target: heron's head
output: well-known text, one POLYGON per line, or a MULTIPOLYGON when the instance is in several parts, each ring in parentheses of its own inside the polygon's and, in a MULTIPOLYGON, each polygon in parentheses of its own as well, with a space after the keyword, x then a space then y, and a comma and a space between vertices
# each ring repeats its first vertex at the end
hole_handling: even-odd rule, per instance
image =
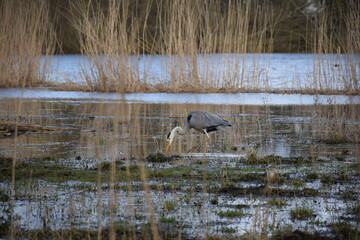
POLYGON ((170 146, 173 141, 176 134, 176 129, 174 129, 168 133, 167 136, 167 141, 166 152, 168 152, 170 146))

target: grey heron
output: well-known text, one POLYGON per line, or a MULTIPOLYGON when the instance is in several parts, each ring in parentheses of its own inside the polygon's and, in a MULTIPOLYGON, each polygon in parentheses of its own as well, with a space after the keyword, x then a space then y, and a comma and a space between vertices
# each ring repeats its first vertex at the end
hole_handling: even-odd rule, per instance
POLYGON ((207 138, 209 138, 208 132, 210 132, 219 130, 231 125, 231 123, 221 118, 215 114, 205 111, 198 110, 192 112, 188 114, 186 123, 184 128, 178 126, 169 132, 167 136, 167 141, 168 143, 166 147, 166 152, 168 152, 170 146, 174 139, 176 135, 183 135, 189 132, 190 129, 194 129, 202 133, 206 134, 207 138))

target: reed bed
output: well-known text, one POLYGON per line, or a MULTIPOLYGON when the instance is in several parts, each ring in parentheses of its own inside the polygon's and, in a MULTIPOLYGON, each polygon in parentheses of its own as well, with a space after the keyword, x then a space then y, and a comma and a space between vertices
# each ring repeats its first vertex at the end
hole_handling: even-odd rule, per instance
MULTIPOLYGON (((78 32, 82 52, 90 59, 90 65, 82 68, 83 77, 86 81, 85 89, 95 91, 142 92, 150 91, 173 92, 209 92, 274 91, 269 86, 267 72, 271 65, 270 58, 264 66, 260 59, 266 57, 260 53, 272 52, 279 19, 273 15, 273 6, 255 1, 225 1, 158 1, 147 1, 145 9, 140 15, 134 10, 137 6, 128 1, 93 4, 85 4, 79 1, 73 5, 72 23, 78 32), (159 54, 164 56, 160 69, 164 74, 160 81, 155 81, 146 72, 147 66, 151 61, 139 61, 144 54, 159 54)), ((337 23, 327 5, 316 4, 317 11, 302 12, 307 18, 307 32, 304 38, 308 46, 315 54, 313 68, 308 79, 301 79, 295 76, 292 84, 298 92, 317 93, 358 93, 359 70, 358 47, 357 39, 359 34, 355 25, 359 18, 358 12, 359 4, 355 1, 350 1, 339 12, 342 26, 337 23), (332 31, 335 27, 344 27, 344 30, 332 31)))
MULTIPOLYGON (((220 89, 233 92, 251 85, 256 87, 264 84, 256 82, 259 78, 245 79, 244 74, 248 57, 234 55, 230 58, 225 57, 215 62, 209 60, 212 53, 259 53, 271 50, 272 46, 267 37, 272 31, 271 14, 266 10, 268 6, 264 6, 259 10, 257 1, 246 1, 242 3, 229 1, 225 7, 221 1, 202 2, 198 1, 164 1, 159 0, 147 2, 146 10, 141 17, 134 14, 128 1, 111 1, 106 4, 86 4, 80 1, 75 2, 72 6, 71 21, 78 33, 82 53, 90 60, 90 67, 83 66, 82 73, 88 90, 97 91, 135 92, 144 91, 191 92, 214 92, 220 89), (140 74, 139 61, 143 53, 154 53, 168 56, 162 64, 162 71, 166 73, 161 83, 153 84, 145 73, 140 74), (213 65, 220 64, 224 66, 219 72, 210 71, 213 65), (156 29, 148 29, 148 21, 156 19, 156 29), (233 76, 227 74, 229 69, 240 69, 230 72, 236 72, 233 76), (149 14, 153 14, 151 20, 149 14)), ((259 70, 255 64, 254 68, 246 71, 254 71, 253 76, 260 76, 259 70)), ((256 55, 251 61, 257 61, 256 55)), ((141 67, 146 70, 146 65, 141 67)))
POLYGON ((42 54, 48 55, 53 53, 56 40, 55 33, 51 23, 48 9, 44 1, 16 1, 6 0, 0 2, 0 22, 1 20, 0 33, 0 87, 29 87, 43 83, 46 79, 46 72, 49 62, 42 54))
POLYGON ((315 91, 332 92, 358 93, 360 84, 360 63, 359 56, 360 48, 359 43, 360 31, 356 24, 360 21, 360 3, 354 0, 350 0, 343 4, 334 2, 328 6, 324 2, 317 7, 319 8, 312 21, 312 27, 309 31, 309 35, 312 39, 313 44, 312 48, 314 53, 315 58, 313 68, 313 77, 309 87, 315 91), (339 8, 336 14, 332 8, 339 8))
MULTIPOLYGON (((45 1, 25 3, 7 0, 1 2, 1 19, 3 23, 1 27, 1 72, 0 87, 30 87, 46 81, 63 89, 71 90, 133 92, 259 92, 274 91, 269 84, 268 71, 272 67, 271 56, 261 54, 273 52, 275 40, 286 17, 285 13, 266 1, 196 1, 184 0, 166 1, 162 0, 144 1, 93 1, 81 0, 71 1, 66 12, 58 12, 55 5, 55 10, 45 1), (87 63, 81 62, 81 78, 84 82, 80 83, 75 80, 70 80, 62 84, 56 83, 45 74, 49 71, 48 56, 54 53, 57 41, 55 32, 58 13, 64 15, 76 32, 81 52, 87 59, 87 63), (157 79, 147 72, 152 61, 141 61, 143 56, 150 60, 152 56, 164 56, 159 68, 162 76, 157 79)), ((296 1, 286 4, 285 9, 292 5, 303 15, 306 32, 299 34, 306 43, 306 50, 314 54, 313 68, 306 80, 294 75, 292 79, 283 79, 284 84, 291 81, 296 90, 282 89, 276 91, 294 91, 306 93, 344 93, 353 94, 359 92, 359 31, 356 25, 359 21, 359 2, 352 0, 333 6, 327 2, 314 2, 311 8, 296 5, 296 1)))

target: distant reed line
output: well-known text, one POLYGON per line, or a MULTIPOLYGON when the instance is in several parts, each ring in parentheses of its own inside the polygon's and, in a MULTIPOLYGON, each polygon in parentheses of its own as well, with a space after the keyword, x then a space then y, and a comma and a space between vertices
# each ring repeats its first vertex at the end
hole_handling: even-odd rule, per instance
MULTIPOLYGON (((60 88, 72 90, 131 92, 215 92, 266 91, 268 85, 261 69, 257 64, 262 56, 246 56, 234 59, 230 58, 223 63, 224 67, 218 74, 211 74, 210 67, 206 63, 210 53, 258 53, 271 52, 274 48, 274 38, 278 31, 279 17, 274 14, 273 5, 266 1, 230 1, 225 2, 220 0, 206 1, 176 0, 172 1, 157 0, 141 2, 143 11, 134 11, 138 3, 131 0, 115 1, 98 1, 78 0, 70 2, 69 12, 56 12, 65 16, 76 30, 81 52, 89 58, 91 67, 82 66, 81 77, 86 80, 86 84, 80 86, 74 82, 58 85, 60 88), (160 54, 168 56, 169 61, 165 63, 169 78, 163 83, 154 85, 145 77, 140 77, 138 64, 131 60, 133 56, 140 56, 146 53, 160 54), (199 68, 198 54, 204 55, 205 64, 199 68), (254 62, 252 69, 248 69, 244 63, 250 61, 254 62), (253 72, 252 77, 245 76, 247 71, 253 72)), ((54 54, 57 42, 56 27, 56 17, 51 16, 47 1, 15 1, 5 0, 0 3, 2 24, 0 28, 0 63, 0 87, 30 87, 45 83, 55 84, 45 74, 48 66, 46 58, 40 59, 41 55, 50 56, 54 54)), ((347 8, 339 11, 342 27, 340 31, 333 31, 337 24, 330 12, 324 10, 325 6, 317 3, 316 10, 302 12, 307 18, 307 30, 304 38, 308 47, 317 57, 314 63, 313 80, 302 88, 301 92, 322 93, 332 93, 336 92, 359 93, 359 74, 360 62, 358 56, 360 50, 359 41, 360 31, 358 27, 360 3, 354 0, 349 0, 347 8), (335 69, 325 56, 326 53, 344 53, 348 56, 343 64, 335 69)))

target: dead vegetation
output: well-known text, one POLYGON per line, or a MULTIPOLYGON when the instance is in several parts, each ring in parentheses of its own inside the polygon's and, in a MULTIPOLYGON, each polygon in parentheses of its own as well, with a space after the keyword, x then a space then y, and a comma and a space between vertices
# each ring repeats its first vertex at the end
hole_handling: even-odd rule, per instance
MULTIPOLYGON (((274 45, 275 40, 284 34, 290 35, 306 48, 307 52, 315 53, 312 74, 304 83, 298 76, 283 80, 301 88, 296 92, 315 93, 336 93, 355 94, 359 93, 359 73, 360 63, 358 57, 360 51, 358 22, 360 5, 358 1, 352 0, 342 4, 316 1, 311 2, 293 1, 276 5, 266 1, 204 1, 134 1, 130 0, 116 1, 93 1, 79 0, 70 2, 68 8, 61 8, 62 4, 51 4, 46 1, 19 2, 7 0, 0 3, 1 18, 0 39, 0 87, 30 87, 46 82, 56 85, 59 89, 113 92, 254 92, 274 91, 269 88, 267 70, 270 65, 270 60, 263 66, 260 60, 268 57, 256 53, 268 53, 279 47, 274 45), (54 53, 58 35, 56 21, 57 16, 67 21, 74 31, 74 41, 79 43, 80 52, 87 57, 89 64, 81 63, 81 76, 83 83, 69 81, 60 84, 52 82, 46 75, 49 66, 46 58, 54 53), (166 56, 160 67, 163 74, 159 83, 147 71, 151 62, 142 62, 141 56, 153 54, 166 56), (302 26, 300 32, 288 32, 285 22, 295 16, 298 20, 297 24, 302 26), (289 9, 294 9, 292 17, 289 9), (215 55, 221 53, 221 57, 215 55)), ((283 51, 287 52, 294 46, 287 46, 283 51)), ((295 44, 290 37, 289 45, 295 44)))
POLYGON ((46 56, 52 54, 54 49, 56 39, 49 16, 49 10, 43 1, 16 1, 6 0, 0 2, 0 22, 1 20, 0 33, 0 87, 28 87, 37 85, 43 83, 46 79, 45 71, 48 65, 46 56))

